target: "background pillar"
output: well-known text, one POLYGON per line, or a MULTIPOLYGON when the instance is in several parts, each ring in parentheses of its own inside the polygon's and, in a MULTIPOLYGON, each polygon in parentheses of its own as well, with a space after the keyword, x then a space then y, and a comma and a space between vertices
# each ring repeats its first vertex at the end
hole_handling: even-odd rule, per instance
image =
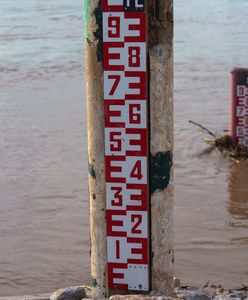
POLYGON ((230 120, 229 129, 230 135, 232 139, 233 144, 238 145, 242 145, 248 147, 248 69, 236 68, 231 72, 231 90, 230 113, 230 120))

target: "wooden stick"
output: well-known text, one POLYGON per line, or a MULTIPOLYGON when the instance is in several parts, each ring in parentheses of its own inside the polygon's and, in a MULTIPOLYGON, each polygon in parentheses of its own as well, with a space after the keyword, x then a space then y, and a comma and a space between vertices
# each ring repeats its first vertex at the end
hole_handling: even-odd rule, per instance
POLYGON ((216 135, 209 130, 205 127, 200 124, 195 122, 191 120, 189 120, 189 123, 191 123, 199 127, 205 131, 212 136, 216 138, 216 135))

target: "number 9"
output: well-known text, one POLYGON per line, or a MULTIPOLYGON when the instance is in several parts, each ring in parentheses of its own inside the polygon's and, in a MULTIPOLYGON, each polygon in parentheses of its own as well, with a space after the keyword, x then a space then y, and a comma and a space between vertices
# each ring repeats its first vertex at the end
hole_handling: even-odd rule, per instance
POLYGON ((120 17, 116 16, 110 16, 108 19, 108 29, 109 27, 108 33, 108 37, 111 38, 119 38, 120 36, 120 17))

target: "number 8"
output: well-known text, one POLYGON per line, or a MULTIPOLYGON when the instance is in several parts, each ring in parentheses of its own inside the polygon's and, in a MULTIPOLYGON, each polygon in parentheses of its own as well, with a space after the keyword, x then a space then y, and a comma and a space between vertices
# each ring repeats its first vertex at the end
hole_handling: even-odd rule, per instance
POLYGON ((140 47, 129 47, 128 50, 129 62, 129 66, 132 67, 140 67, 140 47))

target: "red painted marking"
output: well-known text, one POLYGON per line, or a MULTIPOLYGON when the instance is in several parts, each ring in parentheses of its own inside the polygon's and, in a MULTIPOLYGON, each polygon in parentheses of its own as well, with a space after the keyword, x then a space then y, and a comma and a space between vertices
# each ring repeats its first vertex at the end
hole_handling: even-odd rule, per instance
POLYGON ((128 243, 136 245, 139 244, 139 249, 137 246, 133 246, 131 252, 133 254, 138 254, 142 257, 139 259, 134 259, 132 258, 128 259, 128 263, 133 264, 147 264, 148 262, 148 239, 136 238, 127 238, 128 243))
POLYGON ((142 170, 141 165, 142 167, 141 160, 137 160, 130 174, 131 179, 132 178, 135 178, 139 180, 141 180, 143 177, 142 170))
POLYGON ((128 284, 117 284, 113 282, 117 279, 123 279, 124 277, 124 269, 125 271, 128 267, 128 264, 122 263, 110 263, 109 261, 108 266, 108 278, 109 288, 112 289, 121 289, 128 290, 128 284), (120 271, 123 270, 123 273, 117 273, 116 270, 120 271))
POLYGON ((110 150, 114 152, 115 151, 120 152, 122 149, 122 142, 123 142, 121 138, 121 132, 110 132, 110 150))
POLYGON ((109 5, 109 0, 102 0, 102 11, 105 12, 111 11, 112 12, 118 12, 123 11, 124 8, 123 5, 109 5))
POLYGON ((126 215, 126 213, 125 211, 117 210, 107 210, 106 214, 108 226, 107 227, 107 236, 120 237, 125 237, 127 236, 127 232, 123 231, 124 225, 123 221, 121 217, 126 215), (116 218, 117 218, 117 220, 113 220, 116 218))
POLYGON ((121 78, 121 76, 119 75, 108 75, 108 78, 109 80, 113 80, 112 84, 113 82, 113 84, 111 89, 109 93, 110 96, 114 95, 115 92, 120 82, 121 78))
POLYGON ((135 12, 137 13, 131 12, 125 12, 124 15, 125 19, 131 21, 132 19, 139 20, 139 24, 132 24, 132 23, 128 26, 128 30, 132 31, 130 32, 138 31, 139 33, 139 35, 134 37, 132 36, 126 36, 124 39, 125 42, 135 42, 133 43, 142 42, 146 42, 146 14, 141 12, 135 12))
POLYGON ((118 52, 120 53, 111 53, 110 51, 115 48, 121 50, 120 49, 124 47, 124 43, 118 42, 112 43, 114 42, 106 42, 103 47, 104 57, 104 70, 108 70, 113 71, 115 70, 124 71, 124 65, 117 64, 113 65, 110 64, 110 60, 115 60, 120 61, 121 57, 121 55, 120 51, 118 52))
POLYGON ((123 197, 121 193, 122 193, 122 187, 117 187, 115 186, 110 188, 112 189, 110 190, 115 191, 114 195, 114 199, 112 200, 111 201, 112 206, 122 206, 123 202, 123 197))
POLYGON ((245 119, 242 117, 237 117, 237 126, 245 126, 245 119))
POLYGON ((129 82, 128 86, 129 90, 129 93, 127 93, 125 99, 128 100, 136 100, 147 99, 147 77, 146 72, 132 72, 128 71, 130 72, 125 72, 125 77, 129 78, 129 82), (134 79, 135 81, 134 83, 132 82, 134 79), (138 79, 138 82, 135 82, 137 81, 138 79))
POLYGON ((123 166, 122 168, 123 163, 126 159, 125 156, 105 156, 106 177, 106 182, 111 182, 124 183, 126 182, 126 178, 123 175, 123 166), (113 163, 117 162, 116 163, 116 164, 113 163))
POLYGON ((129 61, 128 59, 129 65, 129 67, 140 67, 140 47, 134 46, 133 47, 129 47, 128 50, 128 55, 129 61))
POLYGON ((111 38, 119 38, 120 36, 120 17, 116 16, 110 16, 108 19, 108 29, 109 27, 108 33, 108 37, 111 38))
POLYGON ((133 146, 138 146, 139 149, 140 147, 140 150, 127 150, 126 153, 127 156, 146 156, 148 155, 147 146, 147 129, 143 129, 129 128, 130 129, 126 129, 126 133, 130 135, 138 135, 139 137, 139 139, 131 139, 129 140, 129 144, 133 146))
POLYGON ((141 108, 141 104, 137 103, 133 104, 129 104, 129 120, 130 124, 140 124, 141 122, 141 113, 140 115, 141 108))
POLYGON ((116 240, 116 258, 119 259, 120 259, 120 241, 118 240, 116 240))
POLYGON ((114 117, 121 117, 121 107, 125 105, 125 101, 123 100, 105 100, 104 105, 104 110, 105 128, 115 127, 113 128, 125 128, 125 123, 123 119, 123 122, 116 122, 112 121, 114 117), (119 107, 119 110, 115 107, 119 107))
POLYGON ((148 202, 147 196, 148 197, 147 185, 135 184, 127 184, 127 189, 136 191, 138 190, 140 191, 140 195, 135 194, 131 194, 131 200, 134 201, 134 205, 133 206, 131 205, 127 206, 127 210, 132 211, 136 211, 134 210, 141 211, 147 211, 148 207, 147 208, 148 202), (135 205, 137 201, 140 201, 140 205, 138 206, 135 205))
POLYGON ((132 234, 140 234, 143 232, 139 229, 138 229, 142 222, 142 215, 134 214, 135 215, 131 215, 131 222, 134 224, 131 230, 132 234))

